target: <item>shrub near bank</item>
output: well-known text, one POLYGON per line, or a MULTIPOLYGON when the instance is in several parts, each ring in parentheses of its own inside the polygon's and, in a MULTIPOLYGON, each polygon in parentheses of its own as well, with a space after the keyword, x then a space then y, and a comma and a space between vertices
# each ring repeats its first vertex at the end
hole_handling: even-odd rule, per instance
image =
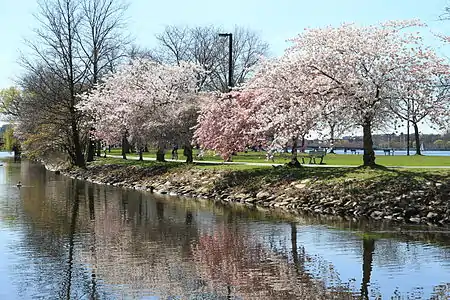
POLYGON ((87 170, 73 169, 64 172, 69 176, 99 183, 150 191, 157 193, 194 197, 201 197, 223 202, 236 202, 267 207, 284 209, 294 213, 303 211, 322 214, 352 217, 366 217, 374 219, 423 224, 431 224, 450 225, 450 170, 414 170, 347 168, 306 168, 296 169, 284 168, 220 165, 187 165, 179 163, 160 163, 148 161, 142 162, 109 158, 100 160, 88 166, 87 170))

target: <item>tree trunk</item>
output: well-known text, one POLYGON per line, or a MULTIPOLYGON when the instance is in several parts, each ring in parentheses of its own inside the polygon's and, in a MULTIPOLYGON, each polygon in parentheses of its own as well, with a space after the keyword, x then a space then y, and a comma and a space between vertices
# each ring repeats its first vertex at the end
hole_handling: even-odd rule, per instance
POLYGON ((363 162, 363 166, 368 166, 372 167, 375 166, 375 154, 373 148, 373 142, 371 130, 371 122, 372 121, 367 118, 366 117, 363 126, 363 145, 364 149, 363 162))
POLYGON ((102 151, 101 146, 101 142, 102 141, 98 140, 96 142, 96 156, 99 157, 101 156, 101 149, 102 151))
POLYGON ((335 127, 336 125, 334 124, 332 125, 330 125, 330 149, 332 149, 328 152, 330 153, 334 153, 332 154, 336 153, 334 151, 334 135, 335 127))
POLYGON ((148 145, 145 145, 144 147, 144 151, 145 153, 149 152, 148 145))
POLYGON ((128 151, 128 147, 127 134, 125 133, 122 137, 122 155, 123 159, 127 159, 126 154, 128 151))
POLYGON ((193 163, 193 150, 191 145, 189 144, 184 145, 183 154, 186 158, 186 163, 193 163))
POLYGON ((301 152, 305 152, 305 144, 306 140, 305 139, 305 135, 302 136, 301 148, 301 152))
POLYGON ((301 166, 297 158, 297 147, 298 137, 294 137, 293 139, 292 150, 292 155, 291 160, 288 164, 289 168, 290 167, 300 168, 301 166))
MULTIPOLYGON (((94 161, 95 143, 95 142, 90 136, 88 139, 88 149, 86 162, 90 162, 94 161)), ((93 129, 92 127, 91 130, 93 129)))
POLYGON ((143 161, 143 149, 141 148, 139 148, 139 161, 143 161))
POLYGON ((156 161, 161 162, 165 162, 165 151, 163 147, 158 147, 158 149, 156 155, 156 161))
POLYGON ((76 121, 72 120, 72 136, 74 145, 75 159, 75 165, 81 168, 85 168, 86 166, 84 155, 82 150, 82 146, 80 140, 80 138, 77 126, 76 121))
POLYGON ((419 131, 417 123, 413 123, 414 128, 415 142, 416 151, 416 155, 422 155, 421 150, 419 131))

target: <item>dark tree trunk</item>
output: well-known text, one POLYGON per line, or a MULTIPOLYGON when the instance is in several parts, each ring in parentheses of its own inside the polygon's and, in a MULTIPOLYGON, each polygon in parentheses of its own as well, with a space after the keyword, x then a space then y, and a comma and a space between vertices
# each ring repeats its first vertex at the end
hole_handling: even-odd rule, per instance
POLYGON ((128 154, 128 145, 127 134, 125 133, 122 137, 122 155, 123 159, 127 159, 126 154, 127 152, 128 154))
POLYGON ((160 147, 159 147, 156 154, 156 160, 159 162, 165 162, 165 152, 164 148, 160 147))
POLYGON ((334 136, 335 127, 336 125, 334 124, 332 125, 330 125, 330 148, 331 148, 329 152, 330 153, 334 153, 332 154, 336 153, 334 151, 334 139, 335 141, 334 136))
POLYGON ((101 147, 102 149, 101 145, 101 141, 99 140, 97 140, 96 143, 96 156, 99 157, 101 156, 101 149, 102 151, 101 147))
POLYGON ((145 153, 149 152, 148 145, 145 145, 144 147, 144 151, 145 153))
POLYGON ((111 145, 108 145, 108 151, 110 154, 111 150, 111 145))
POLYGON ((363 239, 363 265, 362 267, 363 271, 363 275, 361 287, 361 299, 369 299, 369 293, 368 288, 370 281, 371 274, 372 268, 373 256, 375 248, 375 241, 376 240, 368 238, 370 239, 363 239))
POLYGON ((85 160, 83 152, 79 134, 78 127, 75 120, 73 120, 72 123, 72 133, 74 149, 75 156, 75 160, 74 164, 79 167, 81 168, 85 168, 86 166, 85 160))
POLYGON ((302 167, 298 160, 297 157, 297 149, 298 137, 294 137, 293 140, 292 149, 292 153, 291 160, 288 164, 288 166, 298 168, 302 167))
POLYGON ((139 148, 139 161, 143 161, 143 149, 141 148, 139 148))
POLYGON ((420 140, 419 131, 417 123, 413 123, 414 128, 415 142, 416 151, 416 155, 422 155, 421 150, 420 140))
POLYGON ((306 140, 305 139, 305 135, 302 136, 301 147, 301 152, 305 152, 305 144, 306 140))
POLYGON ((88 149, 86 161, 89 162, 90 162, 94 161, 95 143, 95 141, 93 139, 89 138, 88 143, 88 149))
POLYGON ((189 144, 184 145, 183 154, 186 158, 186 163, 193 163, 193 150, 191 145, 189 144))
POLYGON ((363 165, 372 167, 375 166, 375 154, 373 148, 373 142, 371 128, 371 121, 369 118, 365 118, 365 120, 363 126, 363 144, 364 150, 363 161, 363 165))

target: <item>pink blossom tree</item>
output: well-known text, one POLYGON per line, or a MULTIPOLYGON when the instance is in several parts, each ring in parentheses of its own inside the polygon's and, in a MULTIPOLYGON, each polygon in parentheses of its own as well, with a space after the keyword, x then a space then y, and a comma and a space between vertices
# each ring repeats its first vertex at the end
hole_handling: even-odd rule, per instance
POLYGON ((254 103, 252 102, 254 95, 249 92, 232 92, 225 94, 212 94, 208 97, 205 97, 200 106, 201 110, 194 135, 196 142, 200 144, 202 148, 212 149, 218 152, 224 160, 230 160, 233 153, 244 150, 246 146, 258 143, 258 136, 252 131, 256 126, 254 115, 255 111, 254 103))
POLYGON ((227 160, 233 152, 242 151, 247 145, 262 144, 272 148, 279 148, 289 143, 292 148, 292 160, 290 165, 298 167, 297 152, 299 138, 304 136, 316 126, 319 120, 321 103, 320 98, 321 89, 317 89, 312 93, 305 93, 303 82, 307 79, 297 72, 297 66, 287 59, 278 59, 270 61, 263 61, 255 72, 254 77, 237 91, 222 95, 219 99, 212 99, 202 107, 196 132, 194 137, 204 147, 216 150, 227 160))

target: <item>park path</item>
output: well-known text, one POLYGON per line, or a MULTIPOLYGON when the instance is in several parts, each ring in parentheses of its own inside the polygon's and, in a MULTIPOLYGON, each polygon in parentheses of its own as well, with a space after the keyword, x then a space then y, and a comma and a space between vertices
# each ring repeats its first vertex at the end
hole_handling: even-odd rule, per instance
MULTIPOLYGON (((244 162, 226 162, 214 161, 198 160, 194 160, 194 163, 210 164, 219 165, 238 165, 261 166, 271 166, 275 167, 282 166, 285 164, 275 163, 266 163, 244 162)), ((388 168, 393 168, 414 169, 450 169, 450 166, 385 166, 388 168)), ((307 167, 333 168, 354 168, 359 166, 353 165, 330 165, 324 164, 320 165, 316 164, 302 164, 302 166, 307 167)), ((156 158, 143 157, 144 161, 155 161, 156 158)), ((107 155, 107 157, 116 158, 123 158, 119 155, 107 155)), ((167 161, 180 162, 185 162, 185 160, 175 160, 167 159, 167 161)), ((129 159, 138 160, 138 157, 133 156, 128 158, 129 159)))

